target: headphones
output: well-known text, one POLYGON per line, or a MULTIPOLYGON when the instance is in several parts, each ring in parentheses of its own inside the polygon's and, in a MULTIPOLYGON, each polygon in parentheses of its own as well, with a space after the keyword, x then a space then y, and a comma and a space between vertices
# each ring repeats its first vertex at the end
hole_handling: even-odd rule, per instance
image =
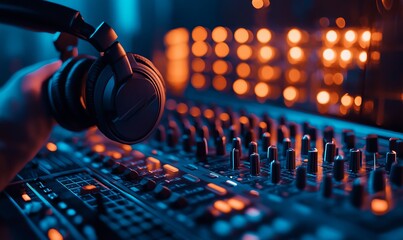
POLYGON ((117 39, 115 31, 105 22, 101 23, 96 29, 84 21, 78 11, 51 2, 27 0, 14 0, 0 4, 0 22, 6 23, 44 32, 61 32, 56 34, 55 46, 64 62, 61 68, 49 79, 47 87, 47 94, 52 115, 61 126, 71 131, 81 131, 95 124, 103 134, 110 139, 121 143, 132 144, 142 141, 148 137, 158 124, 162 116, 165 104, 165 86, 163 78, 159 72, 149 60, 137 54, 127 53, 117 39), (87 41, 100 52, 100 58, 84 55, 77 55, 77 37, 87 41))

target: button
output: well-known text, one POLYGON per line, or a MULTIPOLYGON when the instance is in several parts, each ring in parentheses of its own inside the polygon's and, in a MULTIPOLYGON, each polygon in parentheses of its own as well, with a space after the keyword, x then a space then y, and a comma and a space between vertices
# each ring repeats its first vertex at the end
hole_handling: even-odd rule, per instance
POLYGON ((155 196, 156 198, 161 200, 168 199, 171 195, 172 192, 171 191, 169 188, 160 184, 159 185, 158 184, 154 190, 155 196))
POLYGON ((147 191, 153 190, 156 186, 156 182, 148 178, 145 178, 141 180, 139 184, 140 184, 142 190, 147 191))
POLYGON ((125 174, 124 177, 125 179, 130 181, 139 179, 140 177, 139 173, 135 170, 131 169, 128 169, 125 174))
POLYGON ((260 158, 259 154, 253 153, 255 154, 250 155, 249 159, 250 163, 250 174, 254 176, 256 176, 260 174, 260 158))
POLYGON ((368 134, 366 138, 366 151, 369 153, 377 153, 378 151, 378 136, 374 134, 368 134))
POLYGON ((153 157, 147 157, 146 160, 147 169, 150 171, 156 170, 161 168, 161 165, 160 160, 157 159, 153 157))
POLYGON ((165 164, 164 166, 163 164, 163 167, 167 174, 174 175, 178 173, 179 171, 179 169, 169 164, 165 164))
POLYGON ((82 186, 80 190, 80 194, 82 195, 95 193, 99 192, 99 188, 98 188, 94 185, 90 184, 88 185, 82 186))
POLYGON ((112 174, 122 174, 127 168, 127 167, 120 163, 114 163, 116 164, 112 166, 112 171, 111 169, 112 174))
POLYGON ((337 155, 339 156, 335 157, 333 168, 333 176, 336 181, 342 181, 344 178, 344 159, 341 155, 337 155))
POLYGON ((312 148, 312 149, 308 151, 308 163, 307 167, 308 173, 317 173, 318 169, 318 150, 316 148, 312 148))
POLYGON ((262 142, 262 146, 261 148, 263 152, 266 152, 268 148, 271 144, 271 136, 269 132, 264 132, 266 133, 263 133, 261 141, 262 142))
POLYGON ((185 208, 188 204, 188 203, 187 199, 183 196, 178 194, 172 194, 172 195, 170 199, 170 206, 173 208, 177 209, 181 209, 185 208))
POLYGON ((31 201, 31 197, 26 193, 23 193, 21 196, 24 201, 26 202, 30 202, 31 201))
POLYGON ((198 169, 198 167, 193 164, 188 164, 184 166, 186 167, 186 168, 193 171, 198 169))
POLYGON ((271 182, 275 184, 279 183, 281 179, 281 165, 279 161, 277 160, 273 160, 270 164, 271 182))
POLYGON ((232 170, 236 170, 239 169, 240 163, 240 155, 239 150, 234 148, 235 149, 232 149, 230 157, 230 167, 232 170))
POLYGON ((267 159, 268 163, 270 163, 274 160, 278 160, 278 150, 276 146, 272 145, 268 147, 267 154, 267 159))
POLYGON ((198 140, 196 144, 196 159, 201 162, 207 162, 208 147, 206 138, 201 138, 203 139, 198 140))
POLYGON ((253 141, 251 141, 248 146, 248 156, 249 156, 254 153, 258 153, 258 146, 257 142, 253 141))
POLYGON ((226 214, 230 213, 232 209, 230 205, 226 202, 222 200, 218 200, 214 202, 213 207, 217 210, 225 214, 226 214))
POLYGON ((289 148, 288 150, 287 148, 286 155, 286 169, 291 170, 295 170, 296 164, 295 150, 291 148, 289 148))
POLYGON ((327 163, 332 163, 334 160, 336 153, 336 146, 334 142, 329 142, 325 144, 324 161, 327 163))
POLYGON ((298 166, 296 170, 296 187, 301 190, 303 190, 305 188, 306 184, 306 168, 302 166, 298 166))
POLYGON ((301 156, 307 156, 308 154, 308 152, 310 148, 310 136, 306 134, 306 135, 303 136, 301 144, 301 156))
POLYGON ((51 193, 47 195, 50 200, 57 200, 58 198, 58 194, 54 193, 51 193))
POLYGON ((392 164, 390 172, 390 181, 397 186, 401 187, 402 185, 403 187, 403 166, 402 166, 397 162, 396 162, 392 164))
POLYGON ((196 183, 200 181, 201 180, 197 177, 193 175, 189 174, 186 174, 182 177, 185 179, 191 182, 196 183))
POLYGON ((217 185, 213 183, 209 183, 208 185, 207 183, 206 189, 211 191, 217 194, 222 196, 227 194, 227 190, 224 188, 217 185))
POLYGON ((212 227, 214 233, 218 236, 222 237, 226 237, 230 235, 232 231, 232 228, 230 224, 226 221, 222 220, 219 220, 215 222, 212 227))

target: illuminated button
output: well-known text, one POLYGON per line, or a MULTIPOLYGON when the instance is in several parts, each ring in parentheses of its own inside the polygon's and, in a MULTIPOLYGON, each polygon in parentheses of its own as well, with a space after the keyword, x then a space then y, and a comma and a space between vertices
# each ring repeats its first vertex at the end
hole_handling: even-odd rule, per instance
POLYGON ((157 186, 154 191, 155 195, 156 198, 159 199, 168 199, 171 195, 172 192, 171 191, 168 187, 161 185, 157 185, 157 186))
POLYGON ((100 190, 94 185, 90 185, 92 184, 83 186, 82 187, 80 191, 80 194, 84 195, 85 194, 89 194, 96 193, 100 190))
POLYGON ((240 211, 244 209, 246 204, 241 198, 239 198, 235 197, 230 199, 226 202, 231 206, 231 208, 235 210, 240 211))
POLYGON ((54 228, 52 228, 48 230, 48 236, 49 240, 63 240, 64 238, 62 234, 61 235, 60 231, 54 228))
POLYGON ((371 208, 372 212, 376 215, 382 215, 389 211, 389 205, 388 202, 384 199, 380 199, 376 198, 371 201, 371 208))
POLYGON ((254 190, 250 190, 249 193, 251 196, 258 197, 260 195, 258 191, 254 190))
POLYGON ((57 151, 57 146, 56 144, 52 142, 48 142, 46 145, 46 147, 50 152, 54 152, 57 151))
POLYGON ((231 234, 232 230, 231 226, 228 222, 223 220, 218 220, 220 221, 216 221, 213 225, 212 228, 216 235, 218 235, 222 237, 229 236, 231 234))
POLYGON ((21 196, 24 201, 27 202, 31 201, 31 198, 28 194, 24 193, 25 194, 21 194, 23 195, 21 196))
POLYGON ((206 189, 207 189, 217 194, 222 196, 227 194, 227 190, 224 188, 217 185, 213 183, 209 183, 206 187, 206 189))
POLYGON ((76 211, 73 209, 67 209, 66 213, 68 214, 66 215, 72 216, 76 215, 76 211))
POLYGON ((161 167, 161 164, 159 160, 153 157, 147 157, 146 159, 147 169, 150 171, 158 169, 161 167))
POLYGON ((200 180, 199 178, 195 176, 190 174, 187 174, 183 176, 183 178, 191 182, 196 183, 200 181, 200 180))
POLYGON ((222 200, 218 200, 213 204, 214 208, 223 213, 228 213, 232 211, 230 210, 232 210, 230 205, 226 202, 222 200))
POLYGON ((171 165, 167 164, 166 164, 164 165, 163 166, 163 167, 168 174, 175 174, 179 172, 179 169, 171 165))
POLYGON ((262 212, 261 213, 258 209, 254 208, 248 208, 245 213, 247 218, 250 222, 259 222, 262 218, 263 217, 262 212))
POLYGON ((140 181, 140 185, 143 191, 148 191, 153 190, 156 186, 156 182, 150 179, 146 178, 145 178, 140 181))

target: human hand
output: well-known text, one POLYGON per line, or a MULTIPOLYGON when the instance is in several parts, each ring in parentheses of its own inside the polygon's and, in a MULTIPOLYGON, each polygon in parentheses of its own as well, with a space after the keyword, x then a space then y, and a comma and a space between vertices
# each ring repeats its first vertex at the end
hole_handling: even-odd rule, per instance
POLYGON ((47 104, 44 100, 44 83, 61 65, 61 61, 47 61, 30 66, 19 71, 0 89, 0 192, 24 166, 27 162, 31 160, 40 149, 48 138, 55 122, 52 118, 47 108, 47 104))

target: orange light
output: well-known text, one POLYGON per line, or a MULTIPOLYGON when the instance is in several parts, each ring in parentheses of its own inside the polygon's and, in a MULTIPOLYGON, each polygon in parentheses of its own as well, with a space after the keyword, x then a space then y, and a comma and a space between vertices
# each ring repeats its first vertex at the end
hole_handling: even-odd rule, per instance
POLYGON ((31 197, 27 194, 25 193, 21 195, 22 199, 26 202, 27 202, 31 201, 31 197))
POLYGON ((213 70, 214 73, 217 74, 222 75, 226 73, 227 73, 228 69, 228 65, 226 61, 222 60, 216 60, 213 64, 212 66, 213 70))
POLYGON ((206 187, 206 189, 207 189, 222 196, 222 195, 226 195, 227 194, 227 190, 224 188, 217 185, 213 183, 208 183, 206 187))
POLYGON ((376 215, 382 215, 389 211, 389 206, 388 202, 384 199, 373 198, 371 202, 371 208, 372 212, 376 215))
POLYGON ((241 60, 245 60, 249 59, 252 55, 252 48, 250 46, 246 45, 240 45, 237 50, 237 54, 238 56, 241 60))
POLYGON ((204 114, 203 112, 205 118, 210 119, 214 117, 215 115, 214 111, 210 109, 208 109, 204 110, 204 114))
POLYGON ((383 35, 382 32, 373 32, 371 35, 373 41, 378 42, 382 40, 383 39, 383 35))
POLYGON ((82 189, 86 191, 92 191, 98 188, 94 185, 90 184, 88 185, 82 186, 82 189))
POLYGON ((274 53, 273 48, 268 46, 265 46, 260 49, 259 54, 262 60, 266 60, 266 61, 270 60, 274 57, 274 53))
POLYGON ((336 54, 334 50, 329 48, 328 48, 324 50, 323 53, 323 58, 328 61, 331 62, 335 60, 336 56, 336 54))
POLYGON ((301 60, 303 57, 303 52, 301 48, 299 47, 292 47, 289 51, 289 56, 294 60, 301 60))
POLYGON ((204 27, 200 26, 198 26, 194 28, 192 32, 192 39, 195 41, 205 41, 207 39, 207 35, 208 35, 207 31, 204 27))
POLYGON ((215 53, 217 56, 222 58, 227 56, 228 55, 230 50, 227 44, 223 42, 219 42, 221 43, 217 43, 214 49, 215 53))
POLYGON ((326 40, 330 43, 336 43, 337 39, 338 41, 338 36, 337 32, 333 30, 329 30, 326 34, 326 40))
POLYGON ((213 83, 212 81, 213 86, 216 90, 221 91, 225 89, 227 85, 227 83, 226 79, 222 76, 218 75, 213 78, 213 83))
POLYGON ((249 34, 248 30, 247 30, 244 28, 240 28, 235 31, 234 36, 235 40, 239 43, 246 43, 249 39, 249 34))
POLYGON ((146 160, 146 165, 148 170, 150 171, 158 169, 162 168, 161 167, 161 165, 160 160, 157 159, 153 157, 147 157, 146 160))
POLYGON ((265 65, 260 68, 259 67, 258 75, 260 79, 264 81, 268 81, 274 79, 275 73, 275 72, 274 68, 268 65, 265 65))
POLYGON ((373 51, 371 54, 371 59, 375 61, 379 61, 380 60, 380 56, 381 56, 379 51, 373 51))
POLYGON ((193 117, 199 117, 201 114, 201 112, 199 108, 195 106, 194 106, 190 108, 190 115, 193 117))
POLYGON ((183 43, 187 43, 189 40, 189 34, 187 29, 183 28, 178 28, 176 29, 170 30, 165 36, 164 41, 167 46, 172 45, 180 44, 183 43))
POLYGON ((126 144, 122 144, 121 147, 124 151, 129 152, 133 150, 131 145, 126 144))
POLYGON ((292 86, 289 86, 284 89, 283 94, 284 99, 288 101, 292 101, 296 100, 298 92, 296 88, 292 86))
POLYGON ((287 35, 288 41, 294 44, 296 44, 300 42, 302 38, 302 34, 301 31, 295 28, 294 28, 290 30, 287 35))
POLYGON ((196 57, 201 57, 207 54, 208 50, 208 46, 206 42, 203 42, 199 41, 194 43, 193 43, 192 47, 192 51, 193 55, 198 56, 196 57))
POLYGON ((97 144, 93 146, 92 149, 94 151, 98 153, 100 153, 104 152, 106 148, 105 147, 103 144, 97 144))
POLYGON ((346 94, 342 96, 341 99, 341 104, 346 107, 347 107, 351 106, 353 102, 353 98, 347 94, 346 94))
POLYGON ((246 63, 241 63, 237 65, 236 70, 238 76, 244 78, 248 77, 250 75, 251 71, 251 70, 250 66, 246 63))
POLYGON ((203 72, 205 69, 205 61, 203 59, 199 58, 196 58, 192 60, 192 67, 193 71, 198 72, 203 72))
POLYGON ((212 32, 212 39, 216 42, 222 42, 226 40, 228 35, 227 31, 224 27, 220 26, 219 26, 215 28, 214 28, 212 32))
POLYGON ((367 60, 367 53, 364 51, 360 53, 359 56, 359 61, 363 63, 365 63, 367 60))
POLYGON ((182 114, 186 114, 188 110, 188 106, 184 103, 181 103, 177 104, 177 111, 178 113, 184 115, 182 114))
POLYGON ((171 165, 167 164, 166 164, 164 165, 163 166, 164 170, 169 174, 175 174, 179 172, 179 169, 171 165))
POLYGON ((111 157, 115 159, 119 159, 122 158, 122 154, 120 152, 114 151, 112 152, 111 153, 111 157))
POLYGON ((352 30, 348 30, 345 34, 344 37, 346 41, 350 43, 354 43, 356 41, 357 37, 357 36, 356 32, 352 30))
POLYGON ((288 77, 289 81, 293 83, 297 82, 301 80, 301 74, 300 70, 299 70, 295 68, 291 68, 288 72, 288 77))
POLYGON ((364 42, 369 42, 371 38, 371 32, 367 30, 368 31, 364 31, 361 36, 361 40, 364 42))
POLYGON ((330 94, 326 91, 320 91, 317 95, 317 102, 320 104, 327 104, 330 100, 330 94))
POLYGON ((223 213, 227 213, 231 212, 231 206, 229 204, 222 200, 218 200, 213 204, 214 208, 223 213))
POLYGON ((189 53, 189 49, 187 44, 176 44, 178 45, 169 46, 166 51, 166 56, 169 60, 173 60, 184 59, 188 57, 189 53))
POLYGON ((221 113, 219 117, 221 121, 225 122, 229 120, 230 120, 230 118, 229 114, 224 112, 225 113, 221 113))
POLYGON ((49 240, 63 240, 64 238, 62 234, 56 229, 54 228, 52 228, 48 230, 48 235, 47 233, 49 240))
POLYGON ((345 49, 341 51, 340 56, 341 60, 345 61, 346 62, 350 61, 352 58, 352 54, 350 50, 345 49))
POLYGON ((343 74, 338 72, 339 73, 335 73, 333 76, 333 82, 337 85, 341 85, 343 83, 344 79, 344 78, 343 74))
POLYGON ((191 83, 194 88, 199 89, 204 88, 206 85, 206 80, 205 76, 199 73, 196 73, 192 75, 191 79, 191 83))
POLYGON ((346 23, 344 18, 340 17, 336 19, 336 25, 340 28, 344 28, 346 23))
POLYGON ((271 32, 267 29, 266 28, 262 28, 257 31, 257 40, 261 43, 267 43, 271 40, 272 36, 271 32))
POLYGON ((249 90, 249 86, 247 82, 246 81, 242 79, 240 79, 236 80, 233 84, 233 89, 236 94, 241 95, 245 94, 249 90))
POLYGON ((260 82, 255 85, 254 91, 257 97, 262 97, 260 98, 266 97, 269 93, 269 87, 266 83, 262 82, 260 82))
POLYGON ((175 110, 176 108, 176 101, 172 99, 168 99, 166 103, 166 108, 171 111, 175 110))
POLYGON ((355 96, 354 103, 356 106, 361 106, 362 102, 362 97, 361 96, 357 96, 356 98, 355 96))
POLYGON ((231 208, 236 210, 239 211, 243 210, 245 207, 245 203, 237 198, 231 198, 230 200, 229 198, 227 202, 231 208))
POLYGON ((248 117, 244 116, 242 116, 239 118, 239 122, 244 125, 248 124, 249 122, 249 121, 248 117))
POLYGON ((46 145, 46 147, 50 152, 54 152, 58 150, 56 149, 58 149, 56 144, 52 142, 48 142, 46 145))

